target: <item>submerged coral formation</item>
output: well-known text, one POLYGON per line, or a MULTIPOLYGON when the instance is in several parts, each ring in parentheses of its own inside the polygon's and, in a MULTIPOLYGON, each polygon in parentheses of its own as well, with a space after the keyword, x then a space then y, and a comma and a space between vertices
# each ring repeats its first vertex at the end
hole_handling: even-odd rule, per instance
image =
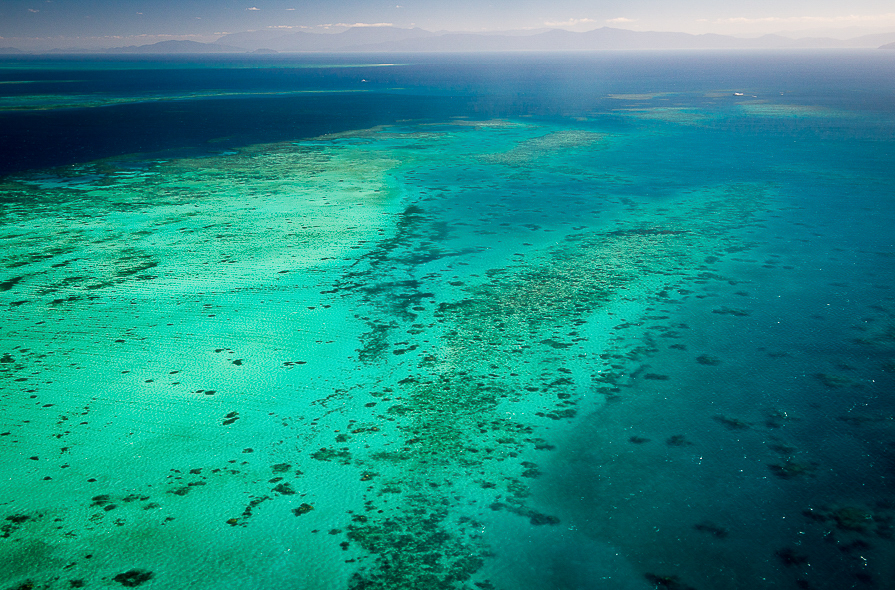
MULTIPOLYGON (((0 373, 5 416, 0 439, 11 469, 0 499, 5 584, 54 584, 62 565, 71 588, 106 580, 124 586, 259 588, 301 583, 303 588, 402 589, 513 587, 517 575, 560 589, 580 580, 624 579, 633 588, 723 587, 723 580, 801 580, 808 563, 838 563, 813 536, 795 549, 794 519, 837 534, 836 557, 851 568, 858 553, 883 563, 891 535, 891 509, 878 504, 830 504, 787 520, 788 493, 833 488, 829 453, 806 443, 821 422, 843 448, 868 453, 852 432, 866 429, 890 437, 891 414, 873 406, 856 412, 834 397, 881 387, 849 363, 811 365, 799 347, 815 327, 779 336, 798 308, 797 280, 782 280, 799 245, 784 217, 792 213, 775 174, 704 174, 705 165, 683 156, 695 125, 707 134, 724 132, 719 113, 706 107, 658 105, 675 93, 614 94, 613 111, 600 120, 474 120, 410 121, 300 140, 255 145, 199 157, 123 157, 3 178, 0 373), (661 176, 641 153, 658 142, 682 173, 661 176), (173 554, 203 557, 193 568, 171 566, 173 554), (761 557, 745 567, 738 552, 751 542, 761 557), (780 542, 755 542, 772 532, 780 542)), ((893 351, 883 329, 866 329, 856 345, 883 375, 893 351)), ((729 108, 754 118, 825 117, 827 111, 749 103, 729 108)), ((894 305, 863 313, 866 325, 895 318, 894 305)), ((742 159, 723 155, 732 172, 742 159)))

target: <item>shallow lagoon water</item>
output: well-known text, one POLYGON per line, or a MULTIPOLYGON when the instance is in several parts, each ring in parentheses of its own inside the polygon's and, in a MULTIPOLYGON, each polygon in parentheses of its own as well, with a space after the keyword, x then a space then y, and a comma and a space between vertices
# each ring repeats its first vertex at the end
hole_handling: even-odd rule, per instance
MULTIPOLYGON (((23 126, 66 147, 57 121, 132 120, 137 130, 181 121, 161 101, 210 117, 141 151, 128 136, 86 147, 89 159, 61 150, 65 166, 46 167, 41 155, 21 162, 3 178, 0 377, 2 383, 0 533, 4 587, 397 588, 885 588, 894 577, 895 529, 893 405, 893 129, 891 60, 865 53, 820 56, 763 54, 401 58, 394 67, 310 68, 308 58, 248 64, 187 63, 204 74, 148 105, 112 104, 111 96, 139 100, 140 86, 99 91, 95 107, 6 115, 12 140, 23 126), (231 133, 214 109, 268 120, 268 127, 231 133), (262 96, 262 91, 300 92, 311 88, 307 71, 323 95, 262 96), (210 79, 222 95, 208 101, 210 79), (295 116, 277 129, 276 114, 295 116)), ((50 81, 79 79, 104 68, 76 61, 31 68, 50 81)), ((182 69, 185 65, 134 59, 129 76, 182 69)), ((17 60, 9 79, 28 77, 17 60)))

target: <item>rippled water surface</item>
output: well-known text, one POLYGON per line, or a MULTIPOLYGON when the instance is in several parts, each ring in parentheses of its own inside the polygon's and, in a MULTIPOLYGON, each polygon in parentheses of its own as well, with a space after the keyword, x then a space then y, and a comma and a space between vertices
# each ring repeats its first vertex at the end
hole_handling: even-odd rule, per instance
POLYGON ((616 53, 551 56, 280 56, 212 58, 19 58, 0 61, 0 460, 0 584, 5 588, 558 589, 887 588, 895 577, 895 242, 895 56, 866 52, 808 53, 616 53))

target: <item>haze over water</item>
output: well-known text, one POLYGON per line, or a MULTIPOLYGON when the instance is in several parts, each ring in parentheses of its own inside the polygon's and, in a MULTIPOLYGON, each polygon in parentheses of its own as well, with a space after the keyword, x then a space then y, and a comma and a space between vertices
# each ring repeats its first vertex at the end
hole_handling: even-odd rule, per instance
POLYGON ((888 588, 895 575, 895 405, 891 395, 895 373, 895 194, 895 57, 884 52, 695 53, 641 52, 562 55, 298 56, 8 58, 0 61, 0 465, 0 581, 4 588, 342 588, 621 589, 888 588))

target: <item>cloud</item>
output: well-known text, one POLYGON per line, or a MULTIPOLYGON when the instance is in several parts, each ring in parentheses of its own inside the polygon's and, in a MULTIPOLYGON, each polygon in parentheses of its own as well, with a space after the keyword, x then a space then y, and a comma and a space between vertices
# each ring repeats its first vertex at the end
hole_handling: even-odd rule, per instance
POLYGON ((352 24, 342 23, 336 24, 330 26, 343 27, 390 27, 395 26, 391 23, 356 23, 352 24))
POLYGON ((556 27, 573 26, 581 24, 592 23, 597 22, 593 19, 587 18, 575 19, 577 18, 571 18, 566 21, 559 22, 553 21, 545 21, 544 24, 546 26, 556 27))
POLYGON ((632 19, 624 17, 616 17, 618 18, 608 19, 604 22, 611 24, 624 24, 629 23, 636 22, 637 19, 632 19))
POLYGON ((372 27, 392 27, 395 25, 391 23, 330 23, 328 24, 321 24, 317 25, 318 28, 322 28, 326 29, 333 28, 372 27))
POLYGON ((255 7, 245 8, 246 11, 259 11, 262 9, 255 7))
POLYGON ((32 13, 37 13, 40 11, 37 9, 33 9, 29 8, 28 11, 32 13))
POLYGON ((895 21, 895 13, 888 13, 880 15, 843 15, 830 17, 812 16, 782 17, 762 17, 756 18, 736 17, 721 19, 717 19, 713 22, 727 24, 752 24, 775 23, 789 24, 798 23, 821 24, 862 23, 869 23, 881 21, 895 21))

